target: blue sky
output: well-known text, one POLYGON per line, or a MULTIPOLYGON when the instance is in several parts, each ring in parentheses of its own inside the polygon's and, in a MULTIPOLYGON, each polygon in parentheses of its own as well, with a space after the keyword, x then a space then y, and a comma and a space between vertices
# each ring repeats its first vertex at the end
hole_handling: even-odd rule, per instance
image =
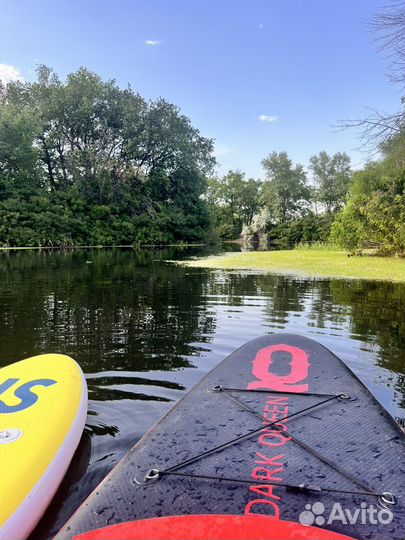
POLYGON ((254 177, 264 177, 260 163, 269 152, 286 150, 294 161, 307 165, 310 156, 322 150, 329 152, 346 151, 352 158, 354 166, 360 166, 368 156, 360 151, 356 132, 351 130, 337 133, 334 127, 340 119, 364 117, 367 113, 366 106, 388 111, 398 110, 400 102, 400 89, 392 85, 386 77, 387 62, 376 53, 366 21, 381 8, 382 0, 87 0, 18 0, 0 0, 0 74, 33 80, 36 63, 51 65, 62 77, 81 66, 86 66, 106 78, 115 78, 122 87, 129 83, 146 98, 163 97, 179 106, 203 135, 215 138, 220 173, 237 168, 254 177))

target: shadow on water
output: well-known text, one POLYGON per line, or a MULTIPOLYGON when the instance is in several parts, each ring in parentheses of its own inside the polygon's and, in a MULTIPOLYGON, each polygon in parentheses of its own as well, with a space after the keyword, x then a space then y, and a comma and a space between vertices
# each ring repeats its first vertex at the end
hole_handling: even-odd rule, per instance
POLYGON ((31 540, 48 538, 54 535, 82 501, 134 443, 199 379, 235 348, 261 334, 284 331, 307 335, 327 346, 347 363, 398 421, 403 422, 405 414, 404 323, 405 290, 402 284, 367 281, 305 279, 273 274, 195 269, 168 264, 163 261, 207 253, 203 248, 171 248, 164 250, 83 250, 64 252, 30 252, 0 253, 0 366, 37 354, 55 352, 68 354, 78 361, 86 374, 89 392, 89 408, 85 432, 66 477, 46 514, 33 534, 31 540))

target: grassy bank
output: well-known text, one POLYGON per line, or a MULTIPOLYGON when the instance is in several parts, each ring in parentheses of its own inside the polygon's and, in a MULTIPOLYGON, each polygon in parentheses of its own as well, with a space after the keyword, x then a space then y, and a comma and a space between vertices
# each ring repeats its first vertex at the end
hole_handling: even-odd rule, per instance
POLYGON ((394 257, 357 256, 349 256, 345 251, 321 249, 300 249, 284 251, 256 252, 236 252, 190 260, 182 264, 192 267, 199 267, 219 269, 247 269, 286 274, 285 273, 305 276, 350 278, 359 279, 373 279, 405 282, 405 259, 394 257))

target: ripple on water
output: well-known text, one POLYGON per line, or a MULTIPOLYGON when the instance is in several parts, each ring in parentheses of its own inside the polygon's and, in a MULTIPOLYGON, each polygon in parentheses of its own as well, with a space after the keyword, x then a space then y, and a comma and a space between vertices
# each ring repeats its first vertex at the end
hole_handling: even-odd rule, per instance
POLYGON ((51 506, 30 540, 50 538, 62 525, 79 504, 125 453, 184 393, 233 350, 259 335, 281 331, 307 335, 329 348, 345 361, 396 418, 404 419, 404 361, 405 329, 403 322, 405 295, 402 284, 367 281, 324 280, 254 272, 193 270, 162 262, 188 254, 175 249, 169 251, 99 250, 48 253, 24 252, 9 254, 0 282, 0 366, 31 355, 52 351, 69 354, 79 362, 86 374, 89 387, 89 411, 86 430, 69 472, 51 506))

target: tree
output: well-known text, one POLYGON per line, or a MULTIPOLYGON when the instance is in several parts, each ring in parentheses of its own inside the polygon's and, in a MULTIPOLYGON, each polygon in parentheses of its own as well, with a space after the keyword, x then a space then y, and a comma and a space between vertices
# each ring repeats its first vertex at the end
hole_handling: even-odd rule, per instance
POLYGON ((243 225, 251 225, 254 215, 259 211, 260 207, 259 198, 261 187, 261 182, 252 178, 250 178, 243 183, 241 193, 241 210, 243 218, 243 225))
MULTIPOLYGON (((361 129, 361 138, 365 146, 382 153, 382 160, 369 163, 363 170, 354 174, 353 181, 349 192, 347 205, 337 217, 332 227, 331 239, 349 249, 361 249, 369 247, 379 248, 381 252, 392 252, 403 253, 405 249, 405 203, 404 198, 405 156, 405 98, 401 97, 401 111, 390 114, 373 109, 370 117, 341 123, 341 127, 355 127, 361 129)), ((403 2, 397 2, 389 5, 370 20, 370 28, 376 37, 377 51, 386 55, 390 60, 389 75, 391 82, 401 83, 403 92, 405 79, 405 13, 403 2)))
MULTIPOLYGON (((369 23, 369 29, 374 34, 377 51, 390 60, 388 75, 391 82, 401 84, 403 92, 405 81, 405 14, 404 3, 400 1, 389 4, 373 17, 369 23)), ((343 129, 350 128, 360 128, 362 144, 374 151, 378 151, 382 145, 388 142, 391 137, 396 137, 403 133, 405 128, 405 99, 404 95, 401 99, 401 107, 399 111, 391 114, 370 108, 371 114, 366 118, 351 120, 341 121, 338 126, 343 129)))
POLYGON ((389 73, 390 80, 393 82, 400 82, 402 85, 405 81, 405 11, 403 1, 392 2, 370 19, 370 30, 374 33, 378 52, 381 53, 390 60, 389 73))
POLYGON ((329 213, 335 212, 340 210, 344 204, 346 195, 349 188, 351 177, 351 169, 350 158, 344 153, 336 153, 331 157, 324 150, 317 155, 310 157, 310 166, 315 182, 315 199, 325 206, 326 211, 329 213))
POLYGON ((46 66, 38 66, 37 82, 0 85, 0 198, 6 199, 10 224, 14 219, 14 228, 5 226, 0 240, 13 245, 22 241, 24 234, 15 235, 14 230, 28 226, 30 231, 26 241, 35 244, 82 241, 93 243, 171 242, 177 240, 202 239, 209 224, 208 211, 202 197, 207 188, 207 177, 214 164, 212 140, 201 136, 176 106, 162 99, 148 102, 130 88, 120 89, 113 80, 106 81, 86 68, 81 68, 62 81, 52 69, 46 66), (62 202, 75 208, 65 213, 68 233, 57 232, 59 225, 52 215, 62 202), (49 219, 38 220, 33 211, 33 196, 41 196, 41 208, 49 206, 49 219), (69 226, 78 211, 83 213, 82 227, 69 226), (24 206, 20 198, 30 185, 29 205, 24 206), (33 194, 32 185, 39 191, 33 194))
POLYGON ((405 249, 405 158, 405 136, 395 138, 391 138, 390 142, 383 147, 384 159, 377 162, 371 162, 361 171, 355 172, 349 193, 347 205, 337 217, 332 225, 331 240, 350 250, 369 248, 377 248, 383 253, 403 253, 405 249))
POLYGON ((259 192, 260 182, 250 178, 245 181, 245 174, 238 170, 234 171, 230 170, 226 175, 219 179, 214 177, 209 180, 208 201, 217 224, 217 230, 220 236, 224 238, 234 238, 240 235, 243 226, 250 224, 254 215, 259 210, 259 192))
POLYGON ((262 162, 266 175, 266 180, 263 184, 261 196, 261 203, 269 209, 271 217, 275 223, 283 223, 297 216, 304 214, 307 209, 310 198, 310 191, 306 183, 306 175, 302 165, 298 164, 294 167, 286 152, 277 153, 273 152, 266 158, 262 162))

